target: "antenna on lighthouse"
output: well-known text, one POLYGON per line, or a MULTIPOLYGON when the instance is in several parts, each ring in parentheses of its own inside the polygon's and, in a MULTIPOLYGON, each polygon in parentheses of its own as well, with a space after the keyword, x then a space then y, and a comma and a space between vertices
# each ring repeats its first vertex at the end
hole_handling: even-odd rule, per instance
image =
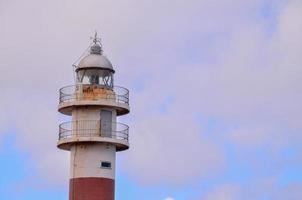
POLYGON ((103 51, 102 48, 101 38, 99 37, 98 36, 97 31, 95 31, 95 33, 94 37, 90 37, 90 39, 92 39, 94 44, 91 46, 90 51, 91 54, 102 54, 103 51))
POLYGON ((100 44, 98 45, 102 46, 101 42, 101 38, 97 36, 99 35, 98 34, 96 30, 95 33, 94 37, 90 37, 91 41, 92 40, 94 44, 100 44))

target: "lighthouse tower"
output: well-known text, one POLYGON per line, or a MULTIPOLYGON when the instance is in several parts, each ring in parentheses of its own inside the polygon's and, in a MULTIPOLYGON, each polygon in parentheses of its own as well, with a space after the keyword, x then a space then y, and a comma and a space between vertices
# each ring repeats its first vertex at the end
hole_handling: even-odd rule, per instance
POLYGON ((102 46, 100 40, 96 34, 87 52, 75 66, 75 84, 61 88, 58 109, 60 113, 71 117, 71 121, 63 123, 59 125, 59 139, 57 145, 59 149, 70 151, 70 171, 69 194, 69 200, 114 200, 116 157, 116 152, 127 150, 129 148, 128 137, 128 126, 122 123, 117 122, 117 117, 129 113, 129 92, 126 88, 120 87, 114 85, 114 74, 115 72, 111 63, 103 54, 102 46))

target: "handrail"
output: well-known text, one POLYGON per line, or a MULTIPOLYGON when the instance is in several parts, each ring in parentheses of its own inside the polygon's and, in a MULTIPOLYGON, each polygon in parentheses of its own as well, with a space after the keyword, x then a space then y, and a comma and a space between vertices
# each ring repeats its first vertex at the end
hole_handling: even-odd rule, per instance
POLYGON ((76 120, 78 121, 73 121, 65 122, 59 125, 59 140, 64 139, 66 139, 74 137, 98 137, 111 138, 119 140, 128 141, 129 133, 129 129, 128 125, 122 123, 114 122, 110 122, 98 120, 76 120))
POLYGON ((63 87, 59 90, 60 95, 59 99, 59 103, 70 102, 78 100, 90 100, 94 101, 103 100, 114 101, 118 103, 122 103, 130 105, 129 104, 129 90, 123 87, 117 86, 115 86, 112 88, 102 85, 82 84, 79 84, 75 85, 71 85, 63 87))

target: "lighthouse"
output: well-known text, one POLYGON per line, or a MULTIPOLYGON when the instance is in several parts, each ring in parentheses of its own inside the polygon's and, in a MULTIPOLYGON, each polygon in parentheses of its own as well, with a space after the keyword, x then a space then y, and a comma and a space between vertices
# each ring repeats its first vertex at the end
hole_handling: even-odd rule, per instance
POLYGON ((58 111, 63 114, 69 116, 70 120, 59 125, 59 136, 57 146, 60 149, 70 151, 70 169, 69 192, 69 200, 114 200, 115 191, 116 152, 127 150, 129 147, 129 128, 126 124, 118 122, 117 117, 130 113, 129 102, 129 93, 128 89, 114 85, 114 75, 115 71, 110 61, 103 53, 102 44, 96 33, 88 49, 74 66, 75 81, 74 85, 66 86, 60 89, 58 111))

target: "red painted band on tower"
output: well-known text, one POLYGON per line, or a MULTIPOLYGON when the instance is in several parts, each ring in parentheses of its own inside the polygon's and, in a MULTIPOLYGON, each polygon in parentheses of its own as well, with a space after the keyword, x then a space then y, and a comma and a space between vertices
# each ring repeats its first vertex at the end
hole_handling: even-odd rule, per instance
POLYGON ((115 185, 115 181, 113 179, 88 177, 89 178, 76 178, 70 179, 69 192, 69 200, 114 200, 115 185))

